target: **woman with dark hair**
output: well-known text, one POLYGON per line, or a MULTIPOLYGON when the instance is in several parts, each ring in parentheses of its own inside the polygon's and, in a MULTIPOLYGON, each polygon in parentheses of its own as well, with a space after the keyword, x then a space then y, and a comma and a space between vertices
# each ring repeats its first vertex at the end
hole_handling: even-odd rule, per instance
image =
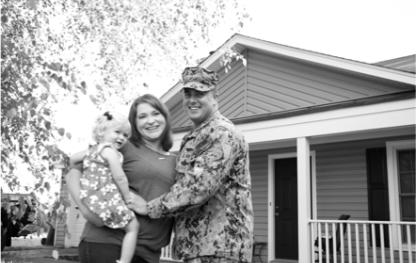
MULTIPOLYGON (((172 146, 169 113, 165 106, 153 95, 147 94, 137 98, 130 107, 129 120, 132 130, 132 134, 128 142, 119 150, 123 155, 123 169, 128 179, 129 186, 132 192, 138 194, 146 200, 151 200, 168 191, 174 182, 176 156, 168 152, 172 146)), ((123 231, 106 227, 102 223, 95 215, 91 213, 79 199, 79 178, 83 167, 79 166, 71 169, 66 177, 69 192, 87 221, 82 234, 79 246, 79 254, 81 263, 91 263, 95 262, 106 263, 114 263, 120 256, 122 239, 124 235, 123 231)), ((173 222, 171 218, 156 219, 156 220, 141 216, 137 216, 140 225, 140 229, 138 234, 135 255, 131 263, 148 263, 159 262, 162 247, 166 246, 169 242, 173 222)), ((133 206, 136 200, 133 193, 133 206)))
POLYGON ((143 113, 138 114, 138 106, 147 104, 155 110, 155 114, 161 114, 164 118, 166 120, 165 124, 165 128, 160 136, 160 146, 162 147, 163 151, 168 152, 172 146, 173 142, 172 141, 171 128, 169 112, 165 105, 159 100, 151 94, 145 94, 145 95, 138 97, 131 105, 129 114, 128 118, 132 128, 132 132, 130 140, 133 144, 139 147, 141 143, 148 144, 150 142, 142 137, 146 137, 146 133, 140 132, 138 125, 138 120, 143 120, 143 113))

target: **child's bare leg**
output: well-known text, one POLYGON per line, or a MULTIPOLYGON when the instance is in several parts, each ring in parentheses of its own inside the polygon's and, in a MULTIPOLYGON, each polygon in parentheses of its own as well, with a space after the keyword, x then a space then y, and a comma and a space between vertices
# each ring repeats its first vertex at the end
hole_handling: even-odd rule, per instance
POLYGON ((125 230, 126 232, 123 239, 122 246, 120 261, 118 262, 126 263, 130 263, 134 255, 136 247, 137 236, 139 229, 139 224, 136 217, 134 217, 131 221, 126 227, 125 230))

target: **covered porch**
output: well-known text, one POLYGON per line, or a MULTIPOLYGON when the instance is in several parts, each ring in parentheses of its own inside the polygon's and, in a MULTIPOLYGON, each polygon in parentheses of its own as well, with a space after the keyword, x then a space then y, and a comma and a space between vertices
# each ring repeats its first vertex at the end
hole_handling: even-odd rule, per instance
MULTIPOLYGON (((267 241, 267 257, 262 257, 269 262, 343 262, 388 262, 391 257, 396 262, 412 262, 415 257, 415 240, 414 137, 414 124, 415 116, 414 103, 409 100, 407 106, 401 101, 341 109, 323 113, 316 113, 273 121, 275 125, 270 125, 270 131, 257 124, 257 139, 268 138, 268 142, 252 143, 251 166, 253 185, 253 195, 257 206, 262 206, 256 195, 262 195, 267 201, 267 206, 262 208, 267 211, 267 228, 261 224, 261 208, 255 206, 257 223, 255 231, 257 240, 267 241), (398 150, 410 150, 408 159, 411 163, 406 172, 414 175, 399 181, 398 160, 398 150), (267 168, 267 196, 263 195, 260 176, 267 168), (339 258, 330 256, 334 243, 339 249, 339 258), (347 221, 336 220, 342 214, 348 214, 352 217, 347 221), (400 185, 406 182, 414 186, 404 191, 400 185), (259 162, 267 156, 267 167, 261 168, 259 162), (341 229, 342 238, 329 238, 335 236, 336 229, 341 229), (380 161, 383 153, 386 160, 383 165, 380 161), (386 179, 380 179, 382 172, 386 174, 386 179), (272 140, 273 137, 286 137, 279 140, 272 140), (295 207, 297 211, 289 211, 295 207), (323 252, 324 245, 328 249, 323 252), (368 177, 372 172, 373 178, 368 177), (329 239, 322 239, 323 235, 329 239), (379 233, 381 227, 384 231, 379 233)), ((249 139, 251 133, 245 132, 249 139)))

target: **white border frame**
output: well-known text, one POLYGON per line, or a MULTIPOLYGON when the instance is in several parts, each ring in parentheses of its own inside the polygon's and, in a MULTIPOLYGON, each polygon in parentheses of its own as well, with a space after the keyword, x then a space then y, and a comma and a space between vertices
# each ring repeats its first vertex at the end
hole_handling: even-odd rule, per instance
MULTIPOLYGON (((401 140, 399 141, 387 141, 386 144, 387 168, 388 189, 389 197, 389 207, 390 221, 394 221, 398 222, 401 221, 400 216, 400 208, 399 195, 398 197, 399 190, 397 158, 397 150, 408 149, 415 149, 415 140, 401 140)), ((394 249, 399 249, 397 228, 394 228, 392 235, 393 240, 392 243, 394 249)), ((415 244, 411 247, 415 250, 415 244)))
MULTIPOLYGON (((288 152, 290 153, 270 154, 268 156, 268 261, 276 260, 275 249, 275 241, 276 243, 275 230, 275 176, 274 178, 275 171, 274 160, 278 159, 291 158, 297 158, 296 152, 288 152)), ((311 174, 312 208, 312 218, 316 219, 317 210, 316 205, 316 155, 315 151, 310 151, 311 161, 311 174)))

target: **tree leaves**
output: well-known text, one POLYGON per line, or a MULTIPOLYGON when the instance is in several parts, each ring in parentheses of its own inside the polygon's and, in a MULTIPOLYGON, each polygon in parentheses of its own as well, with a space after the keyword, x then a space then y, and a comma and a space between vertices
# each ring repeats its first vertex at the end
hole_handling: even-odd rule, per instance
POLYGON ((64 128, 60 128, 59 127, 58 132, 60 136, 64 136, 65 134, 65 129, 64 128))
POLYGON ((27 4, 28 8, 33 9, 31 10, 36 10, 38 4, 38 0, 27 0, 27 4))

